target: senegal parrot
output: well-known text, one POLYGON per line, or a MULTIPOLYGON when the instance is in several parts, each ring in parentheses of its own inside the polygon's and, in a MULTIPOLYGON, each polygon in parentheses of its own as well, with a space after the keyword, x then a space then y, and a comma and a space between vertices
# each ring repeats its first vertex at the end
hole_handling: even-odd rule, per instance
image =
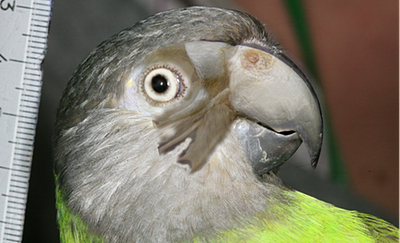
POLYGON ((320 107, 315 93, 306 77, 271 38, 260 22, 250 15, 237 11, 206 7, 192 7, 163 12, 142 20, 100 44, 78 67, 63 94, 57 114, 54 136, 54 150, 58 220, 62 242, 297 242, 398 242, 399 231, 394 226, 376 217, 339 208, 284 186, 276 174, 280 166, 304 143, 310 156, 311 165, 315 167, 321 150, 323 125, 320 107))

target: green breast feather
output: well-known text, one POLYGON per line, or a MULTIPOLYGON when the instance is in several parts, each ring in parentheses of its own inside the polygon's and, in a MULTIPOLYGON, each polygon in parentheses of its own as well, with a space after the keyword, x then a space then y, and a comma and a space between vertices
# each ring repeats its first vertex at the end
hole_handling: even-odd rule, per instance
MULTIPOLYGON (((85 242, 89 243, 104 243, 104 240, 98 237, 89 230, 87 225, 80 219, 80 217, 75 214, 67 207, 66 202, 64 198, 63 192, 57 186, 56 191, 56 197, 57 217, 59 226, 60 234, 60 241, 63 243, 81 243, 85 242)), ((57 175, 56 178, 57 181, 57 175)))
MULTIPOLYGON (((286 190, 284 193, 291 203, 281 204, 277 204, 269 210, 268 214, 273 216, 274 220, 270 217, 266 220, 265 215, 261 215, 245 228, 229 230, 222 233, 218 236, 214 242, 399 242, 399 230, 389 223, 374 216, 353 211, 342 209, 321 201, 297 191, 286 190)), ((202 242, 198 238, 198 242, 202 242)))

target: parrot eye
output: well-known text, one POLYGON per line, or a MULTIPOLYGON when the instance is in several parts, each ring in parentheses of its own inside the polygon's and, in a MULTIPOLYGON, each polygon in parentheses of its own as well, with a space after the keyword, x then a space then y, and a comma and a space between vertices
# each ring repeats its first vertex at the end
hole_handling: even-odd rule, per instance
POLYGON ((175 70, 170 70, 169 68, 161 67, 154 68, 146 74, 143 86, 145 92, 151 100, 158 102, 166 102, 170 101, 178 96, 181 91, 181 79, 175 70))

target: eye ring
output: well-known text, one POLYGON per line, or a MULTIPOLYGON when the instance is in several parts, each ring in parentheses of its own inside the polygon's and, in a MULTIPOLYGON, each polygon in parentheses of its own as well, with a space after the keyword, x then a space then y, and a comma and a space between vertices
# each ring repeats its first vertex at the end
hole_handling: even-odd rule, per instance
POLYGON ((145 73, 143 82, 142 83, 142 89, 150 101, 154 102, 158 104, 164 104, 169 102, 173 100, 179 96, 183 93, 185 87, 182 81, 180 73, 176 70, 167 66, 155 66, 150 69, 145 73))

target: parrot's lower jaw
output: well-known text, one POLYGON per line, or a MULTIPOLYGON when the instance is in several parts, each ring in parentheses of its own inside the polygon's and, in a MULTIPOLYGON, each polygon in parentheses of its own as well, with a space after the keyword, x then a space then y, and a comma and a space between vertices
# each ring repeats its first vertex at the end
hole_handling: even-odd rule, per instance
POLYGON ((302 141, 298 134, 293 131, 281 132, 276 132, 264 125, 250 121, 250 120, 242 118, 237 118, 233 124, 233 130, 236 137, 239 142, 245 150, 247 157, 247 159, 251 164, 255 173, 261 175, 277 169, 284 163, 296 152, 302 141))

